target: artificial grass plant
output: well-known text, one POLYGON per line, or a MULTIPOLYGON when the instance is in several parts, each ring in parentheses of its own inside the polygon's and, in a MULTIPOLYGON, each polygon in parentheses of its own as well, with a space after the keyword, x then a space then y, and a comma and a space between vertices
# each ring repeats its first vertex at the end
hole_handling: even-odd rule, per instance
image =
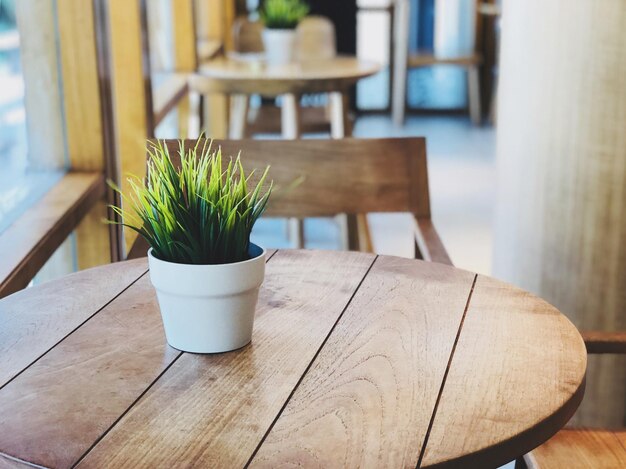
POLYGON ((264 191, 266 178, 269 170, 268 166, 255 186, 248 188, 255 170, 246 176, 239 156, 233 161, 232 157, 223 169, 221 148, 212 151, 212 140, 208 145, 206 139, 201 149, 198 141, 195 146, 185 151, 183 141, 179 141, 180 168, 174 165, 165 142, 148 143, 148 175, 145 180, 136 176, 129 177, 130 194, 124 197, 119 188, 114 187, 121 195, 125 208, 111 207, 122 218, 122 225, 135 231, 145 238, 152 248, 154 256, 165 261, 189 264, 223 264, 247 260, 251 229, 265 209, 272 190, 272 184, 264 191))
POLYGON ((309 12, 309 7, 303 0, 265 0, 262 8, 260 12, 261 18, 268 29, 295 29, 301 19, 305 17, 309 12))

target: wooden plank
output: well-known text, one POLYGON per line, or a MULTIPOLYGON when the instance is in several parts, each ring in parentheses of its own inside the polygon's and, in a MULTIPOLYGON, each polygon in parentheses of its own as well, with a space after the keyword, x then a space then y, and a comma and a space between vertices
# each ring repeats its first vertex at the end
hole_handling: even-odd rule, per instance
MULTIPOLYGON (((125 194, 129 193, 130 187, 127 181, 127 174, 141 175, 145 173, 145 139, 154 134, 154 125, 152 121, 152 98, 149 84, 148 51, 142 36, 144 29, 142 8, 138 0, 110 0, 105 3, 108 10, 110 39, 110 69, 112 84, 112 96, 114 111, 114 127, 119 164, 120 187, 125 194)), ((127 249, 131 246, 137 235, 132 230, 123 229, 124 239, 127 249)))
POLYGON ((80 463, 79 467, 130 467, 159 465, 165 467, 243 467, 334 325, 374 259, 373 255, 339 252, 279 251, 268 264, 265 282, 260 294, 252 345, 238 352, 211 356, 184 354, 80 463))
POLYGON ((95 38, 93 3, 82 0, 63 0, 58 2, 57 11, 59 38, 60 64, 62 72, 63 98, 67 145, 71 168, 81 171, 103 171, 104 161, 101 111, 95 38))
POLYGON ((606 430, 572 429, 566 429, 561 431, 556 435, 531 453, 527 460, 530 469, 560 469, 565 468, 588 469, 613 469, 626 467, 626 445, 622 446, 620 438, 626 442, 626 432, 617 432, 606 430))
MULTIPOLYGON (((194 6, 192 0, 171 0, 172 23, 174 35, 174 59, 176 70, 184 72, 195 72, 197 68, 196 31, 194 20, 194 6)), ((185 95, 178 102, 178 115, 177 113, 179 134, 182 137, 187 137, 189 133, 190 111, 190 99, 186 92, 185 95)))
POLYGON ((531 294, 490 278, 478 276, 466 316, 427 443, 421 467, 498 467, 536 447, 558 431, 572 416, 583 397, 586 366, 586 353, 583 341, 576 329, 557 309, 531 294), (516 399, 511 399, 511 389, 524 391, 515 393, 516 399))
POLYGON ((252 462, 250 467, 415 467, 464 311, 475 275, 446 266, 390 257, 379 257, 334 331, 272 429, 252 462))
POLYGON ((0 265, 0 298, 26 287, 33 277, 78 224, 85 215, 104 194, 104 179, 101 173, 67 173, 42 199, 29 209, 12 225, 0 235, 0 257, 3 261, 0 265))
POLYGON ((70 467, 123 413, 142 393, 181 353, 166 344, 155 294, 147 274, 136 282, 87 322, 0 391, 0 452, 47 467, 70 467))
POLYGON ((122 270, 119 264, 109 265, 96 270, 91 269, 18 292, 0 301, 0 387, 24 369, 80 325, 147 271, 147 262, 143 260, 127 263, 122 270))

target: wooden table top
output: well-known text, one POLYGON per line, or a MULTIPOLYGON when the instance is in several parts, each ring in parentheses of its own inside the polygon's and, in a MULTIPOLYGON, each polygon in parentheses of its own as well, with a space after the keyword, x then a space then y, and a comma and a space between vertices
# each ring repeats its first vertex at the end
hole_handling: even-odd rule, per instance
POLYGON ((269 65, 259 60, 238 60, 231 57, 220 57, 201 65, 200 71, 189 79, 190 88, 199 93, 216 92, 250 94, 261 93, 268 95, 295 94, 340 91, 346 90, 360 79, 374 74, 381 70, 381 66, 374 62, 361 60, 351 56, 338 56, 334 58, 296 62, 284 65, 269 65))
POLYGON ((198 355, 180 352, 166 345, 155 295, 144 259, 91 269, 11 295, 0 302, 0 467, 25 467, 20 461, 47 467, 219 467, 301 465, 305 467, 496 467, 539 445, 564 425, 582 400, 586 363, 585 347, 575 327, 553 307, 530 294, 490 278, 440 264, 354 252, 280 250, 268 253, 266 277, 259 300, 252 344, 238 351, 214 355, 198 355))

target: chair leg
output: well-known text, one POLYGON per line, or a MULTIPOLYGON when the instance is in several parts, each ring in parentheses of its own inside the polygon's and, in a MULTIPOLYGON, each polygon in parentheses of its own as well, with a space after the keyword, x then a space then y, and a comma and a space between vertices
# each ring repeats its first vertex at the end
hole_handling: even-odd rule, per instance
POLYGON ((394 124, 399 126, 404 124, 406 101, 406 89, 408 52, 409 34, 410 2, 407 0, 398 0, 395 2, 393 23, 394 27, 393 35, 394 63, 391 104, 392 110, 392 116, 394 124))
POLYGON ((295 249, 304 249, 304 220, 297 218, 288 218, 288 238, 292 243, 295 249))
POLYGON ((475 125, 480 125, 482 118, 481 113, 480 90, 479 70, 477 66, 472 66, 467 70, 468 90, 468 98, 471 121, 475 125))
POLYGON ((244 138, 246 130, 248 107, 249 100, 247 95, 239 94, 235 94, 230 97, 230 114, 229 137, 231 139, 238 140, 244 138))
POLYGON ((368 222, 365 214, 343 214, 336 217, 341 231, 342 247, 343 250, 366 252, 370 253, 374 252, 368 222))

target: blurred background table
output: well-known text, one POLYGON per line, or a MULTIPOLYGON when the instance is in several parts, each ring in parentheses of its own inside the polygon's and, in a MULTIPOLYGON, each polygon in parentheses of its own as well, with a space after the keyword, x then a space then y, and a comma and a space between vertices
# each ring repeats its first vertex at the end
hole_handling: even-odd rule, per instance
POLYGON ((202 65, 199 72, 189 79, 190 89, 200 94, 221 93, 231 96, 231 109, 229 135, 231 139, 244 138, 246 131, 246 119, 248 112, 248 96, 255 94, 267 97, 282 96, 282 134, 284 138, 294 139, 300 137, 300 98, 303 94, 318 93, 329 93, 329 107, 332 138, 340 138, 351 135, 348 120, 348 91, 358 80, 376 74, 382 68, 376 63, 360 60, 355 57, 339 56, 325 59, 301 61, 285 65, 267 65, 258 54, 232 54, 231 56, 218 58, 202 65))
POLYGON ((167 345, 145 258, 88 270, 14 294, 0 301, 0 467, 23 467, 20 461, 47 467, 226 467, 294 465, 328 467, 341 463, 347 467, 496 467, 534 448, 558 431, 573 414, 583 396, 586 361, 585 347, 576 329, 559 311, 537 297, 493 279, 440 264, 354 252, 280 250, 268 253, 266 278, 260 293, 252 344, 237 351, 210 356, 179 352, 167 345))

